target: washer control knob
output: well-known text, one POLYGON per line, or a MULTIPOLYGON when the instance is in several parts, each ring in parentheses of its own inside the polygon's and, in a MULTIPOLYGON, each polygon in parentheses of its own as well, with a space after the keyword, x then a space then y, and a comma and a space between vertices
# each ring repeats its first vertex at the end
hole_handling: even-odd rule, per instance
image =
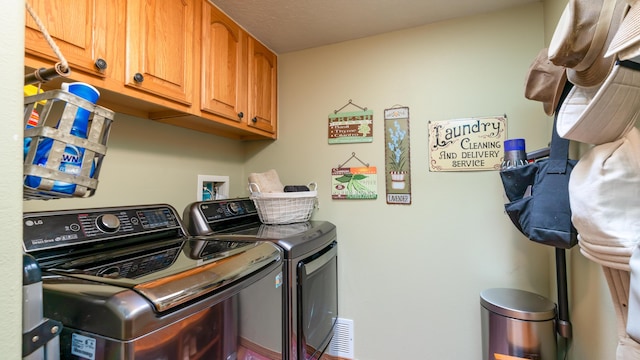
POLYGON ((120 221, 118 217, 112 214, 104 214, 97 217, 96 224, 99 229, 104 232, 110 233, 118 231, 120 225, 120 221))
POLYGON ((227 204, 227 208, 230 213, 234 215, 238 214, 241 208, 238 202, 232 201, 234 202, 230 202, 227 204))

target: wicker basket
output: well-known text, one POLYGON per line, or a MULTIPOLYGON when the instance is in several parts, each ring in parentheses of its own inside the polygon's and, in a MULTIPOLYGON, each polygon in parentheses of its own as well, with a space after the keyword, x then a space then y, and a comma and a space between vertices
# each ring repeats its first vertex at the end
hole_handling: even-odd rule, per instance
POLYGON ((252 199, 257 209, 259 217, 262 223, 267 224, 288 224, 304 222, 308 221, 317 205, 317 185, 314 183, 308 184, 311 191, 295 192, 267 193, 261 193, 258 185, 254 183, 249 183, 249 189, 251 193, 250 199, 252 199))
POLYGON ((39 116, 39 120, 36 126, 27 126, 24 133, 25 142, 24 159, 24 179, 23 196, 24 200, 37 199, 51 199, 75 197, 88 197, 94 194, 98 184, 98 177, 107 149, 106 145, 115 113, 108 109, 91 103, 83 98, 62 90, 51 90, 41 94, 25 97, 24 102, 24 121, 26 126, 29 122, 35 110, 39 116), (83 152, 82 163, 77 175, 66 173, 59 170, 67 145, 81 148, 83 152), (76 114, 79 107, 90 113, 86 139, 72 134, 71 130, 76 114), (40 144, 51 143, 45 164, 38 163, 37 155, 40 144), (56 183, 70 184, 74 186, 71 193, 56 191, 54 187, 56 183), (30 184, 29 179, 35 179, 36 186, 30 184))

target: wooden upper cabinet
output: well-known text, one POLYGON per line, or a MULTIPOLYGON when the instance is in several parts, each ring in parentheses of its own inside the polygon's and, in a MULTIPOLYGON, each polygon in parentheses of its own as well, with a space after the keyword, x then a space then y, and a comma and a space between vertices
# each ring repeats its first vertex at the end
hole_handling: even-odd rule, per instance
POLYGON ((194 33, 197 22, 195 20, 196 8, 201 3, 196 0, 176 0, 170 1, 139 0, 126 2, 126 58, 125 85, 151 93, 187 105, 191 105, 193 100, 195 58, 194 33))
POLYGON ((247 110, 247 35, 241 28, 215 7, 207 4, 203 7, 202 24, 202 43, 201 47, 202 59, 201 110, 223 117, 230 120, 240 122, 244 118, 248 117, 247 110))
POLYGON ((202 50, 202 63, 201 110, 238 123, 239 126, 272 134, 276 134, 277 94, 277 59, 276 55, 246 32, 213 5, 204 6, 202 22, 203 26, 201 52, 202 50))
POLYGON ((272 133, 276 133, 277 113, 277 58, 275 54, 259 42, 251 37, 249 37, 249 90, 248 94, 249 114, 248 125, 272 133))
MULTIPOLYGON (((106 0, 29 0, 29 3, 40 20, 69 64, 72 71, 80 71, 100 77, 106 77, 113 61, 113 55, 108 53, 108 47, 115 37, 108 33, 108 29, 114 27, 108 22, 118 18, 115 14, 117 7, 116 1, 106 0)), ((25 53, 36 58, 51 60, 51 67, 59 60, 49 44, 45 39, 37 24, 28 12, 25 12, 25 53)))
MULTIPOLYGON (((96 86, 101 92, 100 103, 117 111, 174 125, 237 139, 277 139, 277 57, 216 7, 202 0, 28 0, 72 68, 68 78, 54 79, 47 84, 50 88, 58 87, 62 81, 83 81, 96 86)), ((53 67, 59 60, 30 15, 26 11, 25 41, 25 73, 43 67, 53 67)))

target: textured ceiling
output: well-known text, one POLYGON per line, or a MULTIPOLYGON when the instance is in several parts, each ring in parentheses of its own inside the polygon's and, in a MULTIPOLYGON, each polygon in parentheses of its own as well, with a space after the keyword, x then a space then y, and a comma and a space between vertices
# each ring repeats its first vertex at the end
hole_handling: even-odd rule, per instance
POLYGON ((541 0, 209 0, 269 48, 278 54, 341 42, 454 18, 495 11, 541 0))

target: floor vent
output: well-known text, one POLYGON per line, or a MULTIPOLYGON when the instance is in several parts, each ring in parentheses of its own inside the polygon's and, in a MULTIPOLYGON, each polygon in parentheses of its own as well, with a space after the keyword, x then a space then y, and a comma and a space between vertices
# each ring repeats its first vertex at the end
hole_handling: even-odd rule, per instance
POLYGON ((354 333, 353 320, 348 319, 338 318, 335 327, 333 337, 329 345, 328 352, 329 355, 347 359, 354 359, 354 348, 353 350, 354 333))

